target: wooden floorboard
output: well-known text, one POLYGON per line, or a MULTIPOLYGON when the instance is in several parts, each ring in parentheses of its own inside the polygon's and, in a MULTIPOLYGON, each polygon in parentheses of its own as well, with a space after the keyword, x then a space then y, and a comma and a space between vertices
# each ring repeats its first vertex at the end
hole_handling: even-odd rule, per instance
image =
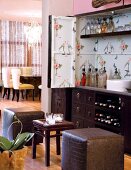
MULTIPOLYGON (((28 147, 28 153, 26 157, 25 164, 25 170, 61 170, 61 156, 56 155, 55 152, 55 141, 52 137, 51 140, 51 154, 50 167, 45 167, 44 152, 44 143, 41 144, 37 146, 37 157, 36 159, 32 159, 31 154, 31 147, 32 146, 28 147)), ((5 108, 12 108, 27 107, 33 110, 41 110, 41 104, 39 100, 34 101, 30 100, 21 100, 18 102, 5 99, 0 99, 0 108, 2 112, 1 114, 3 114, 4 107, 5 108)), ((131 156, 125 154, 124 165, 124 170, 131 170, 131 156)), ((0 135, 1 133, 1 119, 0 117, 0 135)))

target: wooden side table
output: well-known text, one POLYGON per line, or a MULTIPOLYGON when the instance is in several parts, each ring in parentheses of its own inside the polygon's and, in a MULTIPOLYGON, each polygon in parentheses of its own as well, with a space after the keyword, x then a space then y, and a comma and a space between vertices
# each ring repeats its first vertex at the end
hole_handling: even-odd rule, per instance
POLYGON ((45 164, 46 166, 50 166, 50 138, 55 137, 56 137, 56 151, 57 155, 60 155, 60 136, 62 135, 61 131, 66 130, 72 129, 74 128, 74 124, 73 122, 65 121, 65 120, 59 123, 56 123, 52 125, 49 124, 43 119, 39 120, 33 120, 33 124, 34 132, 35 133, 32 141, 32 158, 35 159, 36 157, 36 146, 37 136, 39 135, 45 137, 45 164), (51 135, 50 131, 55 131, 56 133, 51 135))

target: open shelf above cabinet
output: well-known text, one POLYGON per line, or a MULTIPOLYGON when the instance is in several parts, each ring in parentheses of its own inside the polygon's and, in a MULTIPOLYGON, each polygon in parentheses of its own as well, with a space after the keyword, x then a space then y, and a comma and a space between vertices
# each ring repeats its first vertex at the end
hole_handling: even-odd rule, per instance
POLYGON ((85 38, 101 37, 106 36, 112 36, 123 35, 127 35, 131 34, 131 30, 127 31, 113 32, 106 33, 94 34, 82 35, 79 37, 84 39, 85 38))

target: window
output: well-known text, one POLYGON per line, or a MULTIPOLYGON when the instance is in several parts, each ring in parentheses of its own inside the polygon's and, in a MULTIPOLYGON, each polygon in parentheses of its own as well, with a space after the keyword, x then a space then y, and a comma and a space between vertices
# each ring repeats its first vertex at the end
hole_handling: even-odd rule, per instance
MULTIPOLYGON (((29 36, 27 39, 25 32, 25 28, 28 28, 28 30, 32 30, 30 29, 32 25, 33 24, 15 21, 2 21, 4 20, 0 21, 0 42, 1 40, 0 49, 0 59, 1 65, 2 67, 6 66, 15 67, 32 67, 33 73, 35 75, 41 75, 41 49, 42 45, 41 40, 41 32, 39 32, 39 40, 31 43, 29 41, 29 36)), ((36 35, 32 33, 31 35, 34 36, 36 35)), ((38 26, 41 27, 41 25, 38 26)), ((35 29, 35 24, 34 27, 35 29)))

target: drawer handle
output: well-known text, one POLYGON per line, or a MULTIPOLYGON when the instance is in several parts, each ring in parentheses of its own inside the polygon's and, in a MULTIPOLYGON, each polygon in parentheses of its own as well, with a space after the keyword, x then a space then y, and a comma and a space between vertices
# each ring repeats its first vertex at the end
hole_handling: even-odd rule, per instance
POLYGON ((91 101, 92 98, 90 97, 88 97, 88 101, 91 101))
POLYGON ((76 107, 76 111, 79 112, 80 110, 80 108, 78 107, 76 107))
POLYGON ((79 100, 80 97, 80 93, 76 93, 78 94, 76 95, 79 100))
POLYGON ((78 128, 80 124, 79 125, 79 121, 76 121, 76 127, 78 128))
POLYGON ((125 103, 123 102, 121 102, 121 107, 124 107, 125 105, 125 103))
POLYGON ((88 116, 91 116, 91 112, 89 110, 88 112, 88 116))

